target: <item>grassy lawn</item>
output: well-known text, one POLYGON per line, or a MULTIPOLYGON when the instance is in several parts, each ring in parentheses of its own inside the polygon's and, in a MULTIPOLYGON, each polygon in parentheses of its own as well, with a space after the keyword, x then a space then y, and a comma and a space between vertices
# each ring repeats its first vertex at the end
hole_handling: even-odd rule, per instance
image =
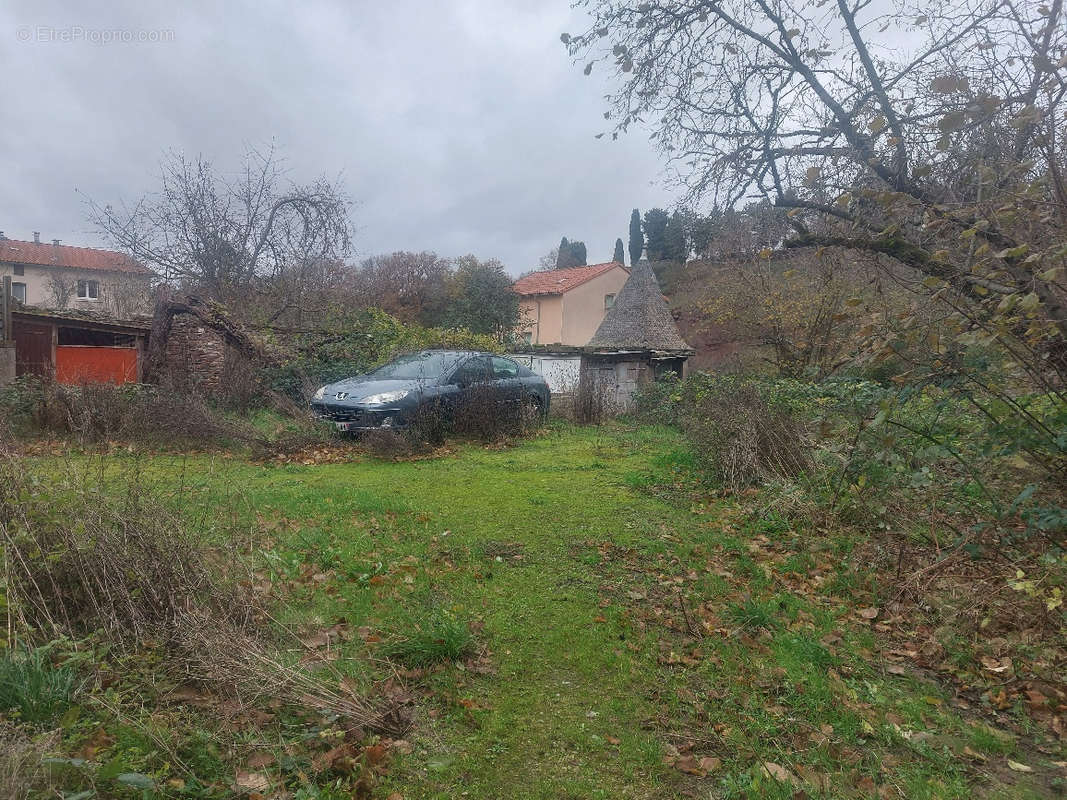
MULTIPOLYGON (((180 494, 190 522, 209 530, 223 529, 264 565, 259 577, 271 585, 279 618, 320 649, 337 625, 359 633, 328 642, 333 666, 363 683, 384 682, 412 694, 415 725, 372 793, 381 798, 854 797, 1056 797, 1054 755, 1031 752, 1017 734, 988 726, 977 711, 923 676, 885 661, 878 643, 879 599, 847 558, 854 544, 846 536, 796 528, 760 505, 758 494, 724 501, 695 491, 689 475, 691 456, 678 436, 665 428, 556 428, 511 448, 464 446, 444 457, 396 463, 371 459, 352 463, 267 465, 209 455, 116 456, 105 462, 104 482, 118 491, 123 473, 135 467, 180 494), (418 666, 451 649, 460 657, 432 668, 418 666)), ((120 758, 124 747, 140 752, 139 764, 169 794, 225 792, 236 769, 254 768, 303 797, 351 797, 347 783, 285 767, 289 743, 308 734, 281 717, 218 743, 203 715, 177 722, 142 711, 179 740, 185 773, 147 736, 106 741, 96 759, 120 758), (266 752, 260 767, 246 767, 249 757, 266 752)), ((85 724, 68 744, 94 731, 85 724)))

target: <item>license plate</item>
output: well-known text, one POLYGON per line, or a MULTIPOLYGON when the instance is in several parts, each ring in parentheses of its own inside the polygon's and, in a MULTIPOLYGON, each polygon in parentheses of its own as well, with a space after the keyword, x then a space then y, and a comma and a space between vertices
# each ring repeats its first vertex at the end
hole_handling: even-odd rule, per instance
POLYGON ((356 423, 352 422, 335 422, 336 429, 340 431, 348 431, 353 429, 356 427, 356 423))

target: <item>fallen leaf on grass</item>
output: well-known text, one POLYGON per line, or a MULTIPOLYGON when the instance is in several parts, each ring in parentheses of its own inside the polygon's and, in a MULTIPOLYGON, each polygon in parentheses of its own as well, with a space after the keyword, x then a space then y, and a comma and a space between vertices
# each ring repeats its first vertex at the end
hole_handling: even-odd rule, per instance
POLYGON ((1032 706, 1034 709, 1043 708, 1049 705, 1049 698, 1040 692, 1032 689, 1025 692, 1028 704, 1032 706))
POLYGON ((314 772, 319 773, 331 770, 346 774, 351 773, 355 765, 357 751, 350 745, 346 743, 342 744, 318 754, 311 759, 311 766, 314 772))
POLYGON ((246 765, 249 770, 258 770, 271 765, 275 762, 275 757, 270 753, 262 751, 255 751, 247 760, 246 765))
POLYGON ((1015 761, 1008 759, 1007 762, 1007 766, 1013 771, 1025 773, 1033 772, 1033 768, 1015 761))
POLYGON ((706 775, 706 770, 702 768, 694 756, 690 755, 686 755, 677 759, 673 765, 676 769, 687 774, 702 776, 706 775))
POLYGON ((255 792, 261 792, 270 788, 270 780, 268 776, 262 773, 252 772, 238 771, 235 780, 235 786, 240 789, 255 792))
POLYGON ((203 707, 207 706, 211 706, 217 703, 217 699, 193 686, 184 685, 176 688, 166 695, 167 699, 177 702, 184 702, 203 707))
POLYGON ((1007 672, 1011 670, 1013 666, 1011 658, 1007 657, 1003 659, 997 659, 986 656, 981 658, 981 662, 984 668, 989 671, 998 674, 1007 672))
POLYGON ((385 746, 379 744, 377 745, 369 746, 364 751, 368 765, 374 765, 382 761, 387 757, 388 752, 385 746))
POLYGON ((105 728, 99 727, 86 743, 75 753, 80 757, 91 761, 101 750, 105 750, 113 744, 115 740, 114 736, 108 733, 105 728))
POLYGON ((722 762, 720 758, 712 756, 705 756, 698 762, 701 769, 709 773, 716 771, 721 768, 722 762))
POLYGON ((870 607, 857 610, 856 614, 860 617, 867 620, 873 620, 878 616, 880 609, 877 607, 870 607))
POLYGON ((782 766, 773 762, 763 762, 762 767, 762 771, 767 775, 780 782, 786 782, 791 783, 796 782, 796 778, 789 770, 782 766))
POLYGON ((1011 699, 1002 688, 998 692, 994 693, 990 691, 983 696, 986 696, 994 707, 999 710, 1006 710, 1012 707, 1013 704, 1011 699))

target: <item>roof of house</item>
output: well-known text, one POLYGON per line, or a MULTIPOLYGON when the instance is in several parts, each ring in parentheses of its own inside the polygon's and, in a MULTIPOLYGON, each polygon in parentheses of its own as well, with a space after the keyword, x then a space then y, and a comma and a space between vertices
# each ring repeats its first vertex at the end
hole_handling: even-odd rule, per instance
POLYGON ((13 310, 13 317, 44 320, 48 320, 67 327, 77 327, 81 326, 119 328, 148 332, 152 326, 152 317, 148 315, 137 315, 127 318, 117 317, 106 312, 77 309, 48 309, 36 307, 20 306, 13 310))
POLYGON ((648 262, 640 262, 631 268, 630 276, 616 297, 614 303, 588 344, 588 349, 601 350, 645 350, 663 352, 691 353, 692 349, 681 336, 663 295, 651 266, 648 262))
POLYGON ((620 262, 613 262, 562 269, 545 270, 532 273, 517 280, 513 285, 514 291, 521 295, 530 295, 561 294, 571 290, 617 267, 627 270, 620 262))
POLYGON ((115 251, 91 248, 22 241, 4 238, 0 242, 0 262, 4 262, 31 265, 141 274, 150 274, 150 270, 123 253, 115 251))

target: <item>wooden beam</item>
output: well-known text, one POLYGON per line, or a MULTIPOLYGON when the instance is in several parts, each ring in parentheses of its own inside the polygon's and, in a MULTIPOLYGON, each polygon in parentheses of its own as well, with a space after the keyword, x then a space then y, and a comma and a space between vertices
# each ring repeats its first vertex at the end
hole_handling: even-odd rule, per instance
POLYGON ((12 312, 13 308, 12 291, 12 281, 11 276, 3 275, 2 289, 0 292, 0 341, 9 341, 13 339, 13 335, 12 312))

